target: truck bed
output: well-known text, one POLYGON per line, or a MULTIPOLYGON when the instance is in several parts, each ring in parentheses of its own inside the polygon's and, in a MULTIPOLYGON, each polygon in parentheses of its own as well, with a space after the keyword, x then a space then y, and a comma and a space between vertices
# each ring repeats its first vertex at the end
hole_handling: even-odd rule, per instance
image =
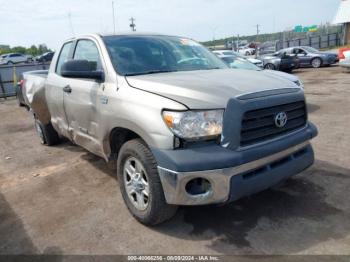
POLYGON ((29 105, 32 111, 37 119, 44 124, 50 123, 50 114, 47 105, 45 93, 45 87, 46 79, 48 74, 48 70, 38 70, 36 71, 31 71, 23 73, 24 85, 22 90, 25 102, 29 105))

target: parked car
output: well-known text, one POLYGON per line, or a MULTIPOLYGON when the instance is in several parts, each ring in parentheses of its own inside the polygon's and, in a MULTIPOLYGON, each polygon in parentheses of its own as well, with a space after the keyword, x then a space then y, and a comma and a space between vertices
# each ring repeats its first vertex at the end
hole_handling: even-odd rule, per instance
POLYGON ((54 55, 54 52, 47 52, 41 55, 36 57, 35 60, 35 61, 40 63, 51 62, 52 59, 54 55))
POLYGON ((314 68, 318 68, 322 66, 328 66, 336 63, 339 61, 338 54, 330 52, 322 52, 312 47, 306 46, 302 46, 298 47, 294 47, 288 48, 281 50, 281 52, 285 52, 288 54, 293 54, 298 56, 299 60, 299 65, 302 67, 312 66, 314 68))
POLYGON ((262 73, 263 74, 267 74, 272 76, 281 78, 286 79, 294 83, 298 86, 302 88, 304 88, 302 81, 296 76, 294 75, 279 71, 271 70, 263 70, 259 67, 252 63, 246 59, 235 56, 221 56, 220 58, 232 68, 235 69, 242 69, 258 71, 262 73))
POLYGON ((58 143, 61 135, 104 159, 115 163, 121 194, 131 214, 140 222, 149 225, 158 224, 172 217, 179 205, 201 205, 227 203, 268 188, 308 168, 315 159, 310 140, 317 135, 317 128, 308 121, 304 90, 290 81, 252 70, 232 70, 220 59, 200 44, 190 39, 171 36, 139 34, 119 35, 87 35, 67 40, 55 56, 48 71, 30 72, 24 73, 27 97, 35 117, 35 123, 41 143, 51 145, 58 143))
POLYGON ((290 72, 295 69, 299 68, 299 60, 297 56, 292 54, 288 54, 284 51, 282 50, 278 52, 273 53, 275 54, 260 56, 259 59, 263 61, 264 68, 267 69, 272 70, 276 70, 290 72))
POLYGON ((264 55, 276 53, 278 51, 277 49, 277 45, 276 41, 266 41, 268 42, 261 43, 258 48, 258 54, 260 55, 264 55))
POLYGON ((1 56, 0 61, 0 65, 10 65, 20 63, 30 63, 33 61, 33 57, 29 55, 27 55, 16 53, 12 53, 10 54, 5 54, 1 56))
POLYGON ((254 55, 256 53, 256 49, 248 47, 240 47, 238 50, 238 52, 246 56, 254 55))
POLYGON ((263 62, 261 60, 252 58, 246 57, 241 54, 240 53, 229 50, 216 50, 212 52, 217 55, 220 58, 227 56, 232 56, 239 57, 245 59, 259 67, 263 68, 263 62))

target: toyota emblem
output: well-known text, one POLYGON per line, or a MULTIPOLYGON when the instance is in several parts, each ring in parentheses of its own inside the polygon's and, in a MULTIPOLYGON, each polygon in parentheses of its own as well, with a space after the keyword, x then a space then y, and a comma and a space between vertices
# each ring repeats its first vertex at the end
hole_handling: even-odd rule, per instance
POLYGON ((284 112, 279 112, 275 117, 275 123, 276 127, 281 128, 282 128, 286 125, 288 118, 286 113, 284 112))

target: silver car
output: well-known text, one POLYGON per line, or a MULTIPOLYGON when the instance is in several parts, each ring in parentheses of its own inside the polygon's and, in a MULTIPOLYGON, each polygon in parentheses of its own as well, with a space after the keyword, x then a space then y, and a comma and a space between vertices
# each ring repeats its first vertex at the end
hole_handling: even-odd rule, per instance
POLYGON ((32 56, 16 53, 11 53, 9 54, 5 54, 0 56, 0 65, 11 65, 19 63, 29 63, 33 61, 33 60, 32 56))
POLYGON ((227 203, 268 188, 308 168, 314 162, 314 155, 310 140, 317 135, 317 128, 308 121, 304 90, 291 81, 252 70, 233 70, 207 49, 191 39, 180 37, 140 33, 115 35, 86 35, 66 40, 53 59, 49 71, 44 71, 24 73, 26 101, 34 114, 36 129, 42 144, 52 145, 59 143, 61 137, 65 137, 78 145, 112 163, 115 167, 121 194, 130 213, 140 222, 149 225, 155 225, 173 217, 179 205, 201 205, 227 203))
POLYGON ((310 66, 314 68, 318 68, 322 66, 329 66, 338 62, 339 60, 338 56, 336 53, 330 52, 323 52, 316 49, 312 47, 306 46, 298 46, 296 47, 292 47, 285 49, 284 49, 279 52, 285 52, 288 54, 292 54, 296 55, 299 59, 299 66, 302 67, 306 67, 310 66))

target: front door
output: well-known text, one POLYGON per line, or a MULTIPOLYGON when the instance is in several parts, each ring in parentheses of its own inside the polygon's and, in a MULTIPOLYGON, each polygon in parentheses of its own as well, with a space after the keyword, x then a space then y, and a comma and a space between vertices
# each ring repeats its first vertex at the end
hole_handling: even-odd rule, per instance
POLYGON ((299 64, 305 66, 305 65, 309 65, 310 63, 310 56, 309 58, 308 53, 304 50, 300 48, 296 48, 295 47, 294 52, 298 57, 299 61, 299 64))

